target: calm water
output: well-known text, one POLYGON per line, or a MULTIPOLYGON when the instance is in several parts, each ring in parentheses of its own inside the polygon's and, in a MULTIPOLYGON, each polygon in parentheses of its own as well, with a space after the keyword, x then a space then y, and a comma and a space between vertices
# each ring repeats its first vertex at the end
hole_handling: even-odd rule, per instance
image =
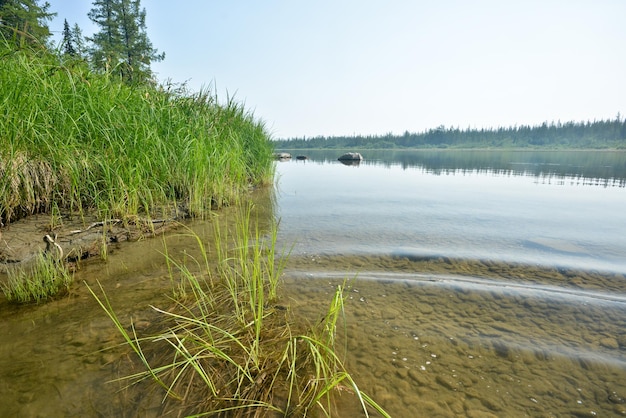
POLYGON ((358 380, 396 416, 548 416, 626 416, 626 154, 606 152, 537 152, 425 151, 421 152, 364 152, 365 161, 357 166, 346 166, 336 161, 339 152, 309 152, 307 161, 278 162, 278 211, 284 243, 294 243, 286 287, 295 306, 310 315, 322 309, 334 286, 352 277, 346 319, 349 362, 358 380))
MULTIPOLYGON (((366 159, 358 166, 346 166, 336 161, 339 152, 308 152, 309 161, 278 162, 276 193, 261 192, 254 196, 261 221, 280 218, 280 244, 292 249, 283 289, 284 300, 300 320, 315 322, 325 310, 337 285, 348 281, 345 327, 338 335, 347 349, 346 364, 359 386, 382 404, 395 417, 500 417, 504 416, 559 417, 626 416, 626 199, 626 153, 596 152, 489 152, 426 151, 420 152, 363 152, 366 159)), ((119 335, 87 290, 83 281, 95 288, 100 282, 124 323, 150 324, 155 316, 149 305, 167 307, 171 284, 162 252, 164 241, 170 254, 196 254, 196 241, 174 233, 165 238, 122 244, 111 249, 107 262, 91 260, 77 274, 71 297, 40 306, 14 307, 0 299, 0 416, 32 417, 161 416, 162 391, 150 385, 129 388, 114 379, 132 373, 126 349, 102 350, 122 342, 119 335)), ((213 227, 210 221, 197 221, 188 225, 210 245, 213 227)), ((231 219, 231 209, 219 212, 220 219, 231 219)), ((347 406, 343 416, 355 416, 347 406)))
POLYGON ((337 153, 314 155, 306 162, 294 160, 278 164, 279 182, 279 214, 285 239, 297 240, 296 253, 357 254, 457 257, 626 272, 626 155, 622 153, 582 153, 447 151, 431 152, 366 153, 366 160, 358 166, 346 166, 335 160, 337 153))

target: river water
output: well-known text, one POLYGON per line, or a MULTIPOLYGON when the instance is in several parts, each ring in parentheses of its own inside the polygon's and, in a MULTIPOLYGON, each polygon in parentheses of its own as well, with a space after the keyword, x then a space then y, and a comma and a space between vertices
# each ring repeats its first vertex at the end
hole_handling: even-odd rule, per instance
POLYGON ((355 254, 430 257, 440 256, 607 270, 626 272, 626 227, 624 177, 624 155, 609 153, 559 153, 455 151, 414 153, 398 152, 405 160, 400 160, 392 154, 371 152, 360 166, 347 166, 324 157, 304 162, 296 160, 279 164, 279 216, 283 225, 283 233, 297 239, 296 253, 355 254), (592 172, 585 164, 599 165, 597 172, 592 172), (592 175, 602 174, 610 177, 587 177, 587 170, 592 175), (502 154, 506 154, 508 164, 501 164, 502 154))
POLYGON ((284 243, 293 243, 287 286, 295 305, 312 316, 335 286, 347 278, 352 286, 346 314, 348 361, 357 378, 395 416, 546 416, 626 416, 626 153, 608 152, 396 151, 364 152, 365 161, 350 167, 335 160, 341 152, 310 152, 306 161, 294 160, 278 163, 278 211, 284 243))
MULTIPOLYGON (((359 385, 395 417, 498 417, 503 416, 566 417, 626 416, 626 205, 626 152, 364 151, 365 161, 349 167, 335 160, 342 152, 307 151, 308 159, 277 162, 276 191, 258 191, 254 197, 260 219, 279 218, 279 246, 292 250, 283 284, 283 298, 298 318, 314 321, 322 315, 337 285, 348 282, 345 322, 339 333, 346 350, 346 365, 359 385)), ((167 306, 171 285, 163 254, 165 242, 169 253, 194 255, 196 242, 175 232, 164 238, 124 244, 111 248, 107 262, 93 260, 80 267, 71 296, 39 306, 16 307, 0 300, 0 416, 158 416, 162 392, 150 385, 128 389, 123 382, 106 383, 129 373, 125 349, 98 351, 122 342, 118 334, 85 287, 101 284, 122 320, 149 327, 153 314, 149 305, 167 306)), ((212 219, 190 223, 189 228, 211 243, 212 219)), ((216 215, 230 220, 231 209, 216 215)))

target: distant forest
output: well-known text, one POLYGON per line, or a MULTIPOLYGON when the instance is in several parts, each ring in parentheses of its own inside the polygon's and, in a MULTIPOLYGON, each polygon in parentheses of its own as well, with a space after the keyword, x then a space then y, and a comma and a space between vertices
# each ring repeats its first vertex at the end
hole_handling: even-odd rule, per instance
POLYGON ((626 149, 626 122, 619 115, 613 120, 604 120, 589 122, 545 122, 537 126, 520 126, 492 129, 463 129, 442 126, 420 133, 411 133, 407 131, 401 136, 391 134, 367 136, 362 135, 283 139, 274 141, 276 149, 323 149, 327 148, 340 149, 354 148, 363 149, 422 148, 539 148, 562 149, 568 148, 583 149, 626 149))

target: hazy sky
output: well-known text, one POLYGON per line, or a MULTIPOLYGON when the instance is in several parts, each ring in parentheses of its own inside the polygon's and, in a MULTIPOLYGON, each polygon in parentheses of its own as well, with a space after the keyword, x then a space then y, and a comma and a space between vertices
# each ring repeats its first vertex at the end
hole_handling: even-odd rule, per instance
MULTIPOLYGON (((186 81, 193 90, 210 85, 224 100, 227 92, 265 122, 275 138, 388 133, 419 132, 442 125, 464 128, 496 127, 557 121, 607 119, 626 112, 626 0, 522 0, 518 1, 460 0, 323 0, 309 1, 283 0, 246 1, 188 0, 144 0, 149 37, 156 48, 167 53, 164 61, 152 65, 160 80, 186 81)), ((61 32, 64 17, 71 24, 78 23, 87 36, 95 30, 87 17, 92 2, 85 0, 48 0, 58 16, 50 25, 53 32, 61 32)))

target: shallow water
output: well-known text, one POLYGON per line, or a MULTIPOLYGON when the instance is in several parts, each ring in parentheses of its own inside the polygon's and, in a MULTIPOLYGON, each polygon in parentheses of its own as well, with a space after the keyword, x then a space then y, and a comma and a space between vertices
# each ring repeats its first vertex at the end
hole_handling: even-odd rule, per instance
MULTIPOLYGON (((166 252, 178 261, 185 261, 192 272, 198 270, 194 260, 201 260, 196 239, 189 232, 201 237, 208 249, 212 246, 214 221, 218 216, 222 225, 231 224, 235 219, 235 209, 228 207, 206 220, 195 221, 162 237, 135 242, 125 242, 110 248, 107 261, 92 259, 82 262, 75 275, 75 283, 69 296, 39 305, 14 306, 1 297, 0 303, 0 416, 21 417, 93 417, 104 416, 137 417, 163 417, 164 390, 154 384, 147 383, 129 387, 130 380, 118 380, 144 370, 128 347, 120 345, 124 342, 119 332, 89 291, 88 286, 101 298, 105 296, 128 331, 133 325, 139 334, 149 331, 160 319, 151 306, 167 309, 173 305, 171 299, 174 286, 164 256, 166 252)), ((271 207, 267 194, 255 197, 264 211, 271 207)), ((261 229, 268 218, 259 213, 261 229)))
MULTIPOLYGON (((346 306, 346 335, 349 369, 364 390, 375 398, 394 416, 534 416, 620 416, 625 414, 626 373, 625 336, 626 303, 623 298, 597 298, 545 289, 514 287, 501 283, 486 283, 472 278, 431 275, 417 277, 410 274, 374 274, 361 276, 351 283, 346 306)), ((293 299, 292 307, 307 315, 313 315, 324 307, 320 299, 329 299, 335 286, 343 282, 344 273, 308 272, 294 275, 287 287, 293 299)))
MULTIPOLYGON (((358 384, 394 416, 488 417, 495 416, 626 416, 626 238, 624 153, 469 153, 464 156, 454 152, 394 153, 371 154, 358 168, 336 164, 334 154, 311 155, 312 160, 278 163, 277 196, 262 192, 255 197, 261 223, 276 215, 280 220, 280 244, 292 249, 282 294, 299 320, 316 322, 330 302, 335 287, 347 280, 346 331, 338 331, 347 348, 346 361, 358 384)), ((160 416, 163 392, 149 384, 125 390, 125 382, 108 382, 137 370, 126 348, 99 351, 122 342, 119 335, 82 281, 96 290, 100 282, 123 322, 146 330, 155 318, 150 305, 167 306, 172 285, 164 259, 164 241, 159 238, 112 247, 107 262, 92 260, 80 267, 71 297, 38 306, 15 307, 0 299, 0 400, 3 415, 20 417, 57 416, 160 416)), ((181 230, 166 235, 167 252, 190 260, 197 255, 197 243, 181 230)), ((212 243, 212 220, 192 222, 189 226, 207 243, 212 243)), ((228 222, 234 211, 226 209, 217 215, 228 222)))
POLYGON ((626 153, 584 153, 427 151, 423 152, 372 152, 358 167, 338 164, 328 152, 311 152, 309 161, 280 162, 278 210, 283 242, 295 242, 285 283, 294 307, 309 316, 322 309, 335 287, 346 279, 352 287, 346 309, 348 360, 361 384, 395 416, 626 416, 626 217, 622 211, 626 204, 626 153))

